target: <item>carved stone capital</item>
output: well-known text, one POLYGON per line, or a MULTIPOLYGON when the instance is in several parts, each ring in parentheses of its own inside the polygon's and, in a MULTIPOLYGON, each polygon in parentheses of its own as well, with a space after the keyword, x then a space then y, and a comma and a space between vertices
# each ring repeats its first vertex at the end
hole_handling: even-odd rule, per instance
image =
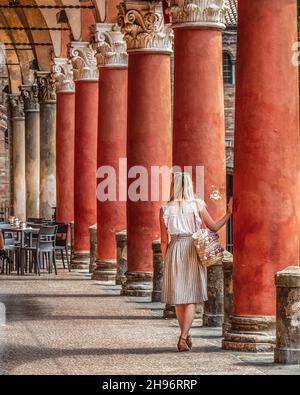
POLYGON ((55 103, 56 101, 56 93, 55 80, 52 79, 51 73, 38 71, 37 73, 36 71, 36 77, 38 88, 38 94, 39 102, 44 104, 48 104, 55 103))
POLYGON ((95 56, 96 52, 93 48, 91 44, 87 42, 74 42, 76 41, 70 43, 69 50, 70 58, 73 66, 74 80, 98 80, 99 75, 98 73, 97 62, 95 56))
POLYGON ((52 66, 52 79, 55 80, 56 86, 56 92, 74 92, 75 90, 75 84, 73 78, 73 70, 71 62, 66 58, 54 58, 53 60, 54 64, 52 66))
POLYGON ((185 25, 189 26, 192 25, 209 27, 213 27, 221 29, 225 29, 225 15, 229 10, 228 0, 171 0, 171 6, 170 11, 172 18, 173 27, 185 25))
POLYGON ((140 50, 144 51, 167 52, 172 52, 173 32, 170 26, 164 24, 162 5, 161 1, 129 0, 124 0, 118 7, 118 23, 124 36, 129 51, 135 51, 140 50))
POLYGON ((24 107, 24 102, 22 98, 21 94, 10 94, 9 97, 10 106, 11 114, 11 118, 14 119, 23 119, 25 118, 24 107))
POLYGON ((98 67, 128 67, 128 61, 127 46, 123 36, 118 25, 114 24, 102 23, 97 23, 91 27, 91 31, 93 36, 93 47, 96 52, 96 56, 98 67))
POLYGON ((23 85, 19 87, 24 102, 24 106, 25 112, 29 111, 27 112, 39 111, 38 87, 38 86, 35 84, 31 85, 23 85))

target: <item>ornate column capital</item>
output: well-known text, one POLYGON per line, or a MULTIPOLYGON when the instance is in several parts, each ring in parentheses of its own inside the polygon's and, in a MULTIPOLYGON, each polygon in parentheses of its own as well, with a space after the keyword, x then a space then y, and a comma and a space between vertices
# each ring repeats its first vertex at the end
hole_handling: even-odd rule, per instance
POLYGON ((55 82, 49 72, 37 71, 36 73, 36 77, 38 88, 38 94, 39 102, 45 104, 52 104, 56 102, 56 95, 55 82))
POLYGON ((221 29, 225 29, 225 15, 229 9, 228 0, 172 0, 171 5, 170 12, 172 16, 172 22, 174 28, 179 27, 186 26, 197 26, 212 27, 221 29))
POLYGON ((161 1, 129 0, 124 0, 118 7, 118 23, 124 36, 129 51, 142 51, 165 52, 172 52, 173 32, 171 26, 164 24, 163 10, 161 1))
POLYGON ((91 32, 93 36, 93 47, 96 52, 96 56, 98 67, 128 67, 128 61, 127 46, 122 33, 118 25, 110 23, 97 23, 91 27, 91 32))
POLYGON ((9 94, 8 96, 9 98, 11 114, 11 118, 14 119, 24 119, 25 117, 24 106, 24 102, 22 97, 21 94, 9 94))
POLYGON ((24 106, 25 112, 32 112, 39 111, 38 87, 36 84, 35 84, 31 85, 23 85, 19 87, 24 102, 24 106))
POLYGON ((51 73, 52 78, 55 82, 56 86, 56 92, 62 92, 66 93, 70 92, 71 93, 75 91, 75 86, 73 78, 73 71, 72 64, 69 59, 65 58, 54 58, 53 60, 52 71, 52 75, 51 73))
POLYGON ((96 52, 93 48, 91 44, 87 42, 76 42, 74 41, 70 43, 69 49, 70 59, 73 66, 74 80, 98 80, 99 76, 98 72, 97 63, 95 56, 96 52))

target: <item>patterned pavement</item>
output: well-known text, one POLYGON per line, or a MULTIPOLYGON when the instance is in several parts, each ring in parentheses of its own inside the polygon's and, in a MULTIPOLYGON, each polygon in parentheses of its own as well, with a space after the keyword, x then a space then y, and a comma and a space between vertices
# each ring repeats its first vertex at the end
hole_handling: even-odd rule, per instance
MULTIPOLYGON (((272 363, 272 355, 267 354, 256 356, 246 354, 240 355, 222 351, 220 347, 220 330, 200 328, 200 323, 196 321, 192 332, 195 346, 192 352, 180 354, 176 352, 178 328, 175 320, 162 320, 161 315, 162 305, 119 296, 119 287, 112 285, 105 285, 90 279, 90 275, 84 271, 70 273, 60 270, 58 276, 43 273, 41 277, 31 276, 20 277, 16 276, 0 276, 0 312, 6 310, 6 325, 0 325, 0 374, 18 375, 31 374, 79 375, 84 374, 100 375, 127 374, 239 374, 271 374, 276 373, 287 374, 285 367, 275 367, 272 363)), ((290 368, 289 373, 300 374, 300 367, 290 368)))

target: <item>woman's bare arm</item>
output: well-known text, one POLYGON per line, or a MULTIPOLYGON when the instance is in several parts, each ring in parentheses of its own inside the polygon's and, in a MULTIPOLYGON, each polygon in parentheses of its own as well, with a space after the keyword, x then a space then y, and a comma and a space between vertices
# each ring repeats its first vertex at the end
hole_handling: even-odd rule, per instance
POLYGON ((167 252, 169 238, 168 240, 168 234, 167 230, 163 217, 163 211, 161 208, 160 213, 160 219, 161 237, 161 247, 163 256, 165 257, 167 252))
POLYGON ((227 211, 225 215, 220 219, 218 221, 214 221, 210 215, 206 208, 205 208, 201 211, 201 215, 206 226, 211 230, 215 232, 218 232, 227 222, 230 218, 232 214, 232 197, 229 202, 227 211))

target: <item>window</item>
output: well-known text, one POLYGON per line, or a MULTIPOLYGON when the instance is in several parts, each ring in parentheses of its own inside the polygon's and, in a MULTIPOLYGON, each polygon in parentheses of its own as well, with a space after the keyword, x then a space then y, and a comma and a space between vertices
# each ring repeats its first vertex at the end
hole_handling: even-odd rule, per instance
POLYGON ((235 82, 235 66, 233 62, 230 54, 225 52, 224 54, 223 52, 223 70, 224 80, 224 84, 234 84, 235 82))

